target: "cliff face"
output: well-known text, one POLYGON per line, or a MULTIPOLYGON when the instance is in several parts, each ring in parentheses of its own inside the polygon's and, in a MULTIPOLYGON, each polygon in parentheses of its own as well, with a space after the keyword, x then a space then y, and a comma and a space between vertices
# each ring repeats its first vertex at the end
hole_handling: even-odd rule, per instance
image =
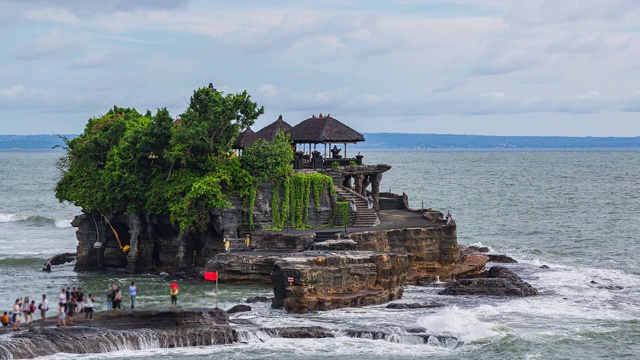
POLYGON ((456 224, 452 221, 449 225, 439 227, 394 229, 351 233, 350 238, 356 242, 356 250, 397 252, 402 253, 408 253, 413 255, 413 263, 404 283, 411 284, 428 283, 434 281, 436 276, 445 276, 451 273, 452 269, 460 259, 460 253, 457 242, 456 224))
MULTIPOLYGON (((181 233, 177 225, 172 223, 168 216, 151 216, 139 213, 131 214, 112 214, 104 217, 99 214, 85 214, 77 216, 71 224, 77 228, 76 235, 78 241, 76 270, 92 270, 107 267, 125 268, 132 273, 163 271, 171 273, 204 266, 208 260, 224 250, 223 236, 243 239, 246 233, 250 235, 249 216, 240 199, 233 196, 229 198, 232 208, 212 211, 208 227, 204 231, 192 233, 181 233), (120 249, 127 244, 131 249, 126 253, 120 249)), ((253 214, 254 231, 268 228, 271 223, 271 202, 274 184, 266 183, 259 187, 253 214)), ((325 188, 320 197, 320 212, 317 211, 314 196, 310 196, 308 212, 309 216, 308 224, 312 226, 321 226, 331 221, 334 199, 330 194, 329 189, 325 188)), ((265 235, 251 240, 260 247, 286 248, 294 243, 292 249, 304 249, 312 240, 289 239, 277 242, 265 235)))
POLYGON ((284 307, 288 312, 301 313, 313 311, 380 304, 399 299, 404 289, 402 285, 411 264, 411 255, 403 254, 361 251, 307 251, 286 256, 275 262, 275 269, 272 274, 275 296, 273 302, 274 307, 284 307))

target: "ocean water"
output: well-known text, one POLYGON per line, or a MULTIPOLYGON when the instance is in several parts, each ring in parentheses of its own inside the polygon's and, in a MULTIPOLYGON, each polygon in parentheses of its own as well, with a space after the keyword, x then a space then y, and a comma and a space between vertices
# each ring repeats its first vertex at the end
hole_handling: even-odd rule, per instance
MULTIPOLYGON (((616 151, 384 151, 362 150, 365 163, 388 163, 393 168, 384 175, 381 189, 408 193, 413 208, 428 207, 451 212, 458 225, 458 243, 488 246, 494 252, 509 255, 520 263, 508 266, 540 291, 540 296, 525 298, 466 297, 440 296, 436 287, 407 287, 402 302, 441 302, 448 306, 439 309, 393 310, 381 306, 347 309, 303 315, 291 315, 270 308, 267 303, 251 304, 255 311, 233 315, 266 327, 318 325, 333 329, 339 337, 331 339, 279 339, 257 332, 241 332, 243 342, 234 345, 172 349, 122 350, 110 353, 85 355, 56 354, 51 359, 258 359, 267 358, 290 359, 597 359, 603 358, 636 359, 640 357, 640 177, 640 150, 616 151), (407 327, 425 326, 429 333, 455 336, 464 341, 464 345, 418 343, 405 332, 407 327), (385 339, 356 339, 341 335, 345 329, 383 330, 394 335, 385 339)), ((71 265, 57 267, 49 274, 40 270, 46 258, 58 253, 75 250, 75 237, 70 222, 80 209, 68 204, 59 204, 52 194, 58 175, 54 162, 61 153, 54 151, 0 151, 0 286, 0 311, 9 310, 15 298, 27 296, 38 299, 43 292, 53 297, 65 286, 80 286, 102 297, 108 285, 116 281, 123 286, 134 280, 141 287, 137 303, 141 307, 169 306, 168 282, 156 274, 131 275, 124 272, 96 273, 75 273, 71 265)), ((182 280, 180 306, 205 306, 213 304, 213 289, 208 283, 182 280)), ((251 295, 271 296, 271 288, 263 286, 221 286, 220 306, 226 309, 251 295)))

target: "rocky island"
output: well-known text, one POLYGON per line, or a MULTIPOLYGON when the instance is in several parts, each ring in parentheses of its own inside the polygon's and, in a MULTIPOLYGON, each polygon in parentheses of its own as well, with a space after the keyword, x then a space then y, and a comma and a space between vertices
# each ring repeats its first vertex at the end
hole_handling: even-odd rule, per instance
MULTIPOLYGON (((318 114, 291 127, 282 117, 255 133, 250 127, 263 112, 246 92, 225 95, 211 87, 195 90, 186 111, 174 120, 166 109, 140 114, 136 110, 115 107, 103 116, 90 119, 83 133, 74 139, 64 139, 66 152, 57 165, 64 174, 56 187, 56 198, 82 207, 82 213, 71 222, 77 229, 76 270, 126 269, 130 273, 167 273, 174 277, 202 279, 205 272, 218 272, 219 282, 239 284, 270 284, 274 291, 271 307, 295 313, 382 304, 402 298, 405 285, 426 285, 442 281, 449 282, 442 295, 470 294, 523 296, 536 295, 537 291, 505 268, 484 269, 489 259, 500 259, 477 249, 467 249, 457 244, 457 225, 452 216, 433 209, 410 209, 407 195, 379 192, 382 175, 392 167, 385 164, 367 164, 363 154, 347 153, 347 145, 366 140, 361 134, 329 115, 318 114)), ((175 316, 184 318, 183 328, 193 329, 208 321, 216 326, 210 344, 236 342, 238 334, 228 326, 227 314, 211 309, 175 316)), ((320 337, 335 336, 325 329, 282 330, 271 331, 320 337)), ((146 315, 136 314, 140 327, 166 328, 166 324, 155 324, 153 311, 146 315)), ((396 304, 395 308, 434 308, 442 304, 396 304)), ((97 324, 117 323, 103 316, 97 324)), ((350 330, 349 336, 361 336, 362 330, 350 330)), ((431 335, 420 335, 426 341, 431 335)))
POLYGON ((292 127, 281 117, 256 133, 250 127, 263 111, 246 93, 225 95, 210 87, 196 90, 186 111, 174 120, 163 108, 154 115, 115 107, 102 117, 90 119, 83 134, 65 142, 68 151, 59 164, 64 173, 56 189, 56 197, 82 207, 84 213, 74 219, 78 243, 76 270, 125 268, 132 273, 164 272, 185 277, 201 278, 204 271, 219 271, 221 282, 273 284, 275 297, 272 305, 296 312, 383 303, 400 298, 405 284, 427 284, 437 279, 469 277, 483 273, 487 257, 482 255, 461 256, 457 242, 456 223, 451 217, 430 209, 409 209, 407 196, 380 192, 380 180, 390 166, 385 164, 365 164, 364 155, 347 153, 349 144, 365 141, 361 134, 329 115, 315 115, 292 127))

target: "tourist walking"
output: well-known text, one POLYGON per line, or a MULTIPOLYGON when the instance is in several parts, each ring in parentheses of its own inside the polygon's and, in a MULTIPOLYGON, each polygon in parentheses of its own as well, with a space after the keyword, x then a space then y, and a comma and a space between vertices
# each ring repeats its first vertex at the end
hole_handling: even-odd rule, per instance
POLYGON ((56 326, 60 327, 61 323, 63 327, 66 328, 66 322, 65 318, 66 316, 65 311, 65 307, 64 305, 60 305, 59 307, 59 311, 57 317, 57 322, 56 326))
POLYGON ((113 284, 114 293, 113 298, 113 308, 116 309, 121 309, 122 295, 120 288, 115 284, 113 284))
POLYGON ((177 300, 179 288, 177 283, 172 283, 171 286, 170 294, 171 296, 171 309, 174 310, 176 309, 177 304, 177 300))
POLYGON ((35 300, 32 300, 29 306, 29 319, 28 324, 29 322, 29 328, 32 328, 32 324, 35 316, 36 309, 35 300))
POLYGON ((66 312, 66 303, 67 299, 65 290, 64 287, 61 291, 61 293, 59 296, 58 305, 64 307, 66 312))
POLYGON ((82 289, 82 288, 79 287, 77 291, 76 297, 77 301, 77 309, 76 309, 78 313, 82 313, 83 312, 84 304, 84 293, 82 289))
POLYGON ((91 294, 89 294, 84 300, 84 307, 83 307, 85 315, 85 319, 93 319, 93 314, 94 310, 93 309, 95 297, 91 294))
POLYGON ((28 297, 25 297, 23 301, 22 302, 21 309, 24 316, 25 322, 26 325, 29 321, 30 313, 30 302, 28 297))
POLYGON ((45 323, 46 313, 48 310, 48 302, 47 297, 44 293, 42 296, 42 300, 38 307, 40 309, 41 317, 41 321, 45 323))
POLYGON ((68 302, 67 303, 67 312, 66 317, 68 320, 69 325, 73 325, 73 317, 75 314, 77 303, 76 294, 74 293, 70 298, 68 302))
POLYGON ((135 307, 135 301, 137 294, 138 289, 137 284, 136 286, 134 282, 131 282, 131 284, 129 287, 129 292, 131 300, 131 309, 134 309, 135 307))
POLYGON ((65 305, 65 312, 68 312, 68 304, 71 296, 71 292, 69 287, 67 287, 65 293, 66 302, 65 305))
POLYGON ((13 320, 13 330, 20 330, 21 306, 20 308, 21 301, 20 299, 16 299, 15 303, 14 303, 12 316, 13 320))
POLYGON ((109 287, 109 288, 106 295, 107 295, 106 306, 107 304, 107 311, 109 311, 113 309, 113 300, 114 294, 113 287, 109 287))

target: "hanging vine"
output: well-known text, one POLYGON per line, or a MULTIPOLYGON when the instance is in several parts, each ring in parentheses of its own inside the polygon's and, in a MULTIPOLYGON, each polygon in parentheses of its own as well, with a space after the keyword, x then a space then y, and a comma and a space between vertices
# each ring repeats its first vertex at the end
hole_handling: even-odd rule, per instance
POLYGON ((296 229, 303 229, 308 228, 309 211, 311 195, 311 189, 313 186, 313 195, 316 211, 320 214, 321 196, 325 188, 328 186, 330 193, 335 194, 332 179, 328 176, 317 173, 307 174, 301 173, 297 173, 287 177, 282 181, 277 181, 273 190, 271 202, 272 226, 273 230, 281 230, 287 224, 296 229), (282 200, 280 196, 282 188, 282 200))
MULTIPOLYGON (((342 220, 340 226, 342 227, 346 227, 349 225, 350 221, 350 206, 349 202, 344 201, 346 202, 337 202, 337 206, 336 213, 340 213, 342 220)), ((333 224, 336 225, 338 224, 333 224)))

